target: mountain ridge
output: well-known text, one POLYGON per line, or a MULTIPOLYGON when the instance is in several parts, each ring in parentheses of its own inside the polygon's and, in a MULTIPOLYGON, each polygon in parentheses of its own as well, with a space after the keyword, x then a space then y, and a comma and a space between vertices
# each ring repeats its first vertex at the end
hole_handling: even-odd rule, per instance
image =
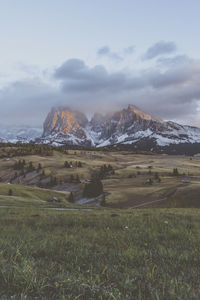
POLYGON ((106 115, 102 115, 99 113, 95 113, 90 122, 83 113, 68 108, 60 107, 56 108, 54 107, 48 115, 44 123, 44 129, 42 137, 40 140, 41 143, 52 144, 64 144, 86 146, 101 147, 120 144, 136 144, 141 140, 155 141, 157 145, 161 147, 172 144, 187 143, 200 143, 200 128, 192 126, 184 125, 169 121, 167 122, 153 116, 141 110, 134 105, 130 105, 126 108, 106 115))
POLYGON ((187 149, 187 153, 200 153, 200 128, 192 126, 183 125, 170 121, 164 121, 149 114, 141 110, 137 107, 129 104, 126 108, 110 113, 103 115, 99 112, 94 114, 89 121, 85 114, 77 110, 72 109, 68 107, 53 107, 46 117, 43 126, 43 131, 39 128, 32 128, 27 126, 11 128, 6 128, 0 127, 0 143, 9 142, 36 143, 40 144, 76 146, 101 148, 102 147, 121 147, 127 149, 150 151, 155 152, 177 154, 181 153, 184 154, 184 149, 187 149))

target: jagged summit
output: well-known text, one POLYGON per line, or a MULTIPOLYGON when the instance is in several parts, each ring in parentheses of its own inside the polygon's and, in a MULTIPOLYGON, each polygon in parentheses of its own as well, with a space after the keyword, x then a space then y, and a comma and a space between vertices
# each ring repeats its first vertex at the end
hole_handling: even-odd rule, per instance
POLYGON ((45 120, 43 128, 44 128, 43 133, 43 138, 50 137, 54 139, 62 139, 64 136, 66 140, 67 140, 72 144, 82 144, 81 140, 82 141, 86 142, 87 138, 87 137, 83 128, 87 125, 88 121, 86 117, 83 113, 73 110, 69 108, 59 107, 58 108, 54 107, 52 109, 47 116, 46 120, 45 120))
POLYGON ((124 110, 126 110, 133 113, 138 117, 142 119, 149 120, 153 120, 163 123, 163 121, 162 120, 151 115, 143 111, 136 106, 131 104, 129 104, 127 109, 124 110))
POLYGON ((143 111, 133 105, 129 105, 128 107, 116 112, 105 115, 98 113, 95 114, 89 122, 87 118, 83 113, 64 107, 53 108, 48 115, 44 123, 44 129, 42 137, 40 140, 41 143, 56 144, 67 144, 98 147, 111 145, 124 144, 129 144, 134 146, 143 143, 144 149, 147 144, 152 144, 152 149, 156 146, 162 147, 170 144, 193 143, 200 143, 200 129, 198 128, 187 126, 183 126, 173 122, 166 122, 143 111))
POLYGON ((26 126, 11 128, 0 126, 0 142, 7 142, 18 143, 16 142, 30 143, 34 142, 37 143, 55 145, 75 145, 87 147, 92 147, 119 146, 126 149, 148 150, 157 152, 175 154, 195 154, 200 153, 200 128, 192 126, 182 125, 171 121, 166 122, 143 111, 133 105, 129 106, 121 110, 103 115, 98 112, 89 120, 84 113, 67 107, 53 107, 47 116, 43 126, 43 134, 41 128, 34 128, 26 126))
POLYGON ((32 142, 56 145, 74 145, 100 147, 114 145, 122 145, 122 146, 136 149, 166 152, 170 149, 170 153, 184 153, 183 149, 190 148, 192 153, 200 153, 200 128, 178 124, 172 121, 166 122, 149 114, 130 104, 124 109, 103 115, 99 112, 94 114, 90 122, 84 113, 67 107, 53 107, 47 116, 43 126, 43 135, 40 128, 30 128, 26 127, 22 128, 0 128, 0 142, 22 142, 27 143, 32 142))

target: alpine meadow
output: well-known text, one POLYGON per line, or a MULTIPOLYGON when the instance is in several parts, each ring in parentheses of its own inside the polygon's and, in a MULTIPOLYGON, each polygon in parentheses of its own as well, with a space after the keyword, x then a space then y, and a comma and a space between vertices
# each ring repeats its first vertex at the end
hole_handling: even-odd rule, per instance
POLYGON ((157 0, 93 1, 89 0, 25 1, 1 0, 0 5, 0 37, 1 41, 0 58, 0 300, 200 300, 200 67, 199 16, 200 4, 198 0, 161 2, 157 0))

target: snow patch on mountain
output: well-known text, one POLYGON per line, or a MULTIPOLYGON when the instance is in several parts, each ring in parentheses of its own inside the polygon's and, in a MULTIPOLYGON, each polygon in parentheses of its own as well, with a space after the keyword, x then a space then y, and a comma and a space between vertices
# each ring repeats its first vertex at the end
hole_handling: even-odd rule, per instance
POLYGON ((6 127, 6 128, 1 126, 0 131, 0 141, 3 142, 9 142, 14 143, 18 142, 29 143, 30 141, 34 141, 37 138, 41 137, 42 132, 42 128, 23 126, 24 127, 6 127))
POLYGON ((54 143, 61 144, 65 144, 101 147, 120 144, 135 144, 142 140, 149 141, 154 141, 157 145, 162 147, 170 144, 189 143, 200 143, 200 129, 195 127, 179 125, 179 124, 172 122, 166 122, 142 111, 138 108, 130 104, 126 109, 103 116, 100 114, 95 114, 89 122, 87 119, 82 113, 64 108, 53 108, 45 120, 43 136, 40 142, 52 144, 54 143))
POLYGON ((54 108, 50 111, 44 123, 43 132, 41 128, 32 128, 25 126, 23 127, 7 128, 0 126, 0 142, 22 142, 27 143, 34 141, 37 143, 55 145, 74 145, 91 147, 103 147, 113 145, 138 145, 139 142, 145 150, 146 144, 151 144, 150 150, 156 146, 163 147, 171 145, 176 145, 185 143, 189 144, 200 143, 200 128, 185 125, 185 126, 170 121, 166 122, 142 111, 133 105, 129 105, 128 107, 122 110, 105 115, 95 114, 90 121, 87 118, 83 113, 62 107, 54 108))

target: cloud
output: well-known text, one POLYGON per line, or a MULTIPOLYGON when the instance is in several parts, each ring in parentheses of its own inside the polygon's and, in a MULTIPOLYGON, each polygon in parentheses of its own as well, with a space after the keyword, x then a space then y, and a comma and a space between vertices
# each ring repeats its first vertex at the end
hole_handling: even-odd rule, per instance
POLYGON ((56 79, 60 79, 62 83, 62 90, 67 93, 77 93, 79 92, 84 93, 99 92, 103 92, 107 91, 114 92, 118 89, 122 88, 122 87, 126 82, 126 75, 121 72, 117 72, 109 73, 104 66, 100 65, 96 65, 95 67, 90 67, 85 64, 84 61, 77 59, 71 59, 63 63, 60 67, 55 70, 54 76, 56 79))
POLYGON ((112 52, 110 48, 107 46, 105 46, 103 47, 99 49, 98 48, 97 55, 100 57, 106 57, 113 60, 118 61, 122 61, 123 59, 122 55, 121 57, 117 52, 112 52))
POLYGON ((191 122, 193 115, 193 120, 197 108, 200 102, 200 66, 199 61, 190 59, 176 59, 173 60, 180 63, 166 63, 166 67, 164 71, 156 67, 141 71, 136 73, 123 71, 113 72, 109 72, 104 66, 100 65, 92 67, 87 66, 84 61, 80 60, 72 59, 65 62, 55 70, 54 77, 60 81, 60 85, 61 91, 65 94, 67 99, 71 99, 72 105, 82 107, 87 111, 89 109, 95 111, 95 110, 112 109, 122 107, 129 103, 135 104, 143 109, 163 118, 168 119, 175 118, 181 120, 187 120, 191 122))
POLYGON ((0 119, 1 123, 6 124, 24 124, 38 126, 42 125, 43 120, 46 116, 47 111, 55 104, 55 99, 59 100, 58 94, 56 90, 38 78, 23 80, 11 83, 2 89, 0 91, 0 105, 1 109, 0 114, 0 119))
POLYGON ((151 87, 155 89, 172 86, 183 85, 189 82, 198 81, 199 79, 200 66, 197 62, 193 62, 186 64, 182 64, 173 66, 164 71, 157 68, 153 68, 141 71, 137 74, 126 73, 122 71, 112 72, 108 72, 106 68, 102 65, 97 65, 93 67, 87 66, 84 61, 77 59, 70 59, 65 62, 55 70, 54 77, 57 79, 61 80, 61 86, 64 92, 80 92, 84 93, 108 91, 106 92, 116 92, 126 90, 135 90, 147 87, 151 87))
POLYGON ((162 66, 169 67, 169 66, 173 67, 171 66, 184 65, 189 64, 193 62, 193 59, 190 58, 186 55, 177 55, 173 57, 161 57, 157 59, 157 63, 162 66))
POLYGON ((0 90, 0 121, 6 124, 13 123, 20 124, 41 125, 52 106, 69 106, 87 113, 92 113, 96 111, 100 111, 105 112, 120 109, 131 103, 156 116, 165 119, 177 120, 181 122, 195 124, 197 118, 199 114, 200 100, 200 61, 188 57, 183 55, 166 58, 160 58, 156 62, 155 66, 138 71, 124 69, 117 71, 110 71, 103 65, 90 66, 83 60, 75 58, 67 60, 59 66, 54 69, 51 80, 41 77, 31 77, 26 79, 8 84, 7 86, 0 90))
POLYGON ((107 58, 112 60, 117 61, 119 62, 124 60, 127 56, 129 56, 133 54, 135 50, 135 46, 131 45, 131 46, 125 48, 121 51, 119 52, 115 52, 111 50, 108 46, 104 46, 98 49, 97 54, 98 57, 101 58, 107 58))
POLYGON ((170 42, 160 41, 156 43, 149 48, 148 48, 146 52, 143 56, 143 60, 150 60, 158 56, 165 54, 169 54, 175 51, 176 51, 176 44, 174 42, 170 42))
POLYGON ((127 55, 125 56, 133 54, 135 50, 135 46, 130 46, 126 48, 125 47, 123 51, 124 55, 127 55))
POLYGON ((15 67, 16 67, 16 69, 23 72, 27 74, 33 75, 35 76, 40 73, 40 69, 37 67, 39 66, 26 64, 22 62, 18 62, 15 67))

